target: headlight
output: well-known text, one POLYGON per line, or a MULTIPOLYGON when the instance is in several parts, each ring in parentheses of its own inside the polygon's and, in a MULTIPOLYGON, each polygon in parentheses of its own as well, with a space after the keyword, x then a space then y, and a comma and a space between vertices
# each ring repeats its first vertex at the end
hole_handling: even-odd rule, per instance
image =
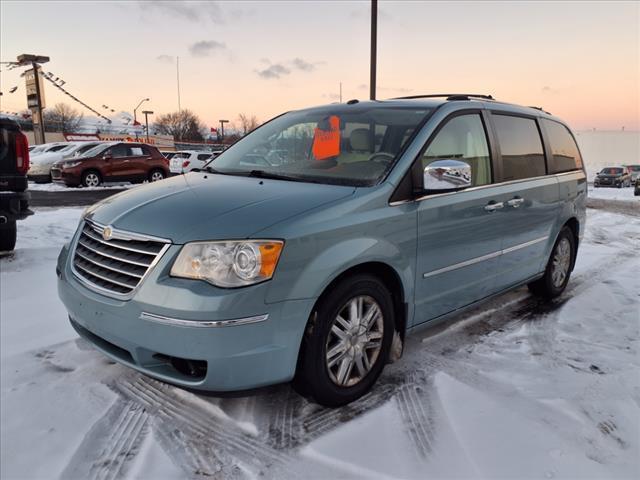
POLYGON ((69 162, 65 162, 61 164, 62 169, 72 168, 77 166, 81 164, 81 162, 79 161, 71 161, 69 162))
POLYGON ((185 244, 173 265, 171 271, 171 276, 186 278, 205 280, 219 287, 238 287, 258 283, 272 278, 284 243, 277 240, 244 240, 236 241, 197 242, 185 244))

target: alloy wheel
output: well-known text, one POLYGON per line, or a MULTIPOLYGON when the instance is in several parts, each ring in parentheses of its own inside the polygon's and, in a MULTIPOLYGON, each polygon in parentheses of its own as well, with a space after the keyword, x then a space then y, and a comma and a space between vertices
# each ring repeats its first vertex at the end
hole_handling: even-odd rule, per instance
POLYGON ((554 287, 561 288, 564 283, 569 271, 571 260, 571 246, 569 240, 566 238, 562 238, 555 249, 552 265, 551 279, 554 287))
POLYGON ((164 174, 163 176, 162 172, 156 171, 151 174, 151 182, 159 181, 164 179, 164 174))
POLYGON ((100 183, 100 179, 97 174, 93 173, 88 173, 85 177, 85 185, 88 187, 95 187, 99 185, 100 183))
POLYGON ((343 387, 349 387, 357 384, 367 375, 374 365, 381 351, 384 332, 384 321, 381 307, 372 297, 363 295, 352 298, 340 309, 331 326, 326 345, 326 364, 329 375, 334 384, 343 387))

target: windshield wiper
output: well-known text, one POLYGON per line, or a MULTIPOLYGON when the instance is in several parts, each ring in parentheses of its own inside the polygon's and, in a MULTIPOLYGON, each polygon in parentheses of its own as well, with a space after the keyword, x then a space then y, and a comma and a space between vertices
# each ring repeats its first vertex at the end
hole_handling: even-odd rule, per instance
POLYGON ((251 170, 248 174, 248 176, 253 177, 271 179, 291 181, 317 183, 312 180, 304 179, 299 177, 283 175, 277 173, 269 172, 262 170, 251 170))

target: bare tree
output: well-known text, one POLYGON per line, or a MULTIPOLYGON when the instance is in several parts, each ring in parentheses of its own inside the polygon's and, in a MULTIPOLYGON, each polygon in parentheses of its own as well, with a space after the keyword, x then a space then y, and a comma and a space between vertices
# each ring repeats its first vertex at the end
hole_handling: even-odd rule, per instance
POLYGON ((242 113, 240 113, 238 117, 240 125, 243 131, 244 136, 245 135, 250 132, 256 128, 261 124, 255 115, 250 116, 242 113))
POLYGON ((203 133, 206 129, 199 117, 189 110, 183 110, 166 114, 159 117, 152 127, 153 130, 161 134, 172 135, 175 141, 204 141, 203 133))
POLYGON ((83 119, 83 115, 75 109, 64 103, 56 103, 53 108, 45 110, 44 117, 45 128, 49 131, 60 131, 66 133, 72 133, 77 131, 83 119))

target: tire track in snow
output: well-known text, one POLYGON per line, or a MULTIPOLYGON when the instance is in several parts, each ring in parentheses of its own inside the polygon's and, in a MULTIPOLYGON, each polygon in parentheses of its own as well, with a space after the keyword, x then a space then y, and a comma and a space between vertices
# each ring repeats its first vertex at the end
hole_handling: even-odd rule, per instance
POLYGON ((71 459, 60 478, 79 478, 95 480, 109 480, 121 478, 125 475, 130 461, 139 451, 142 441, 148 433, 148 423, 149 417, 144 408, 135 402, 118 399, 101 419, 97 421, 84 438, 82 443, 71 459))
POLYGON ((394 398, 407 432, 416 450, 417 455, 421 458, 426 458, 431 453, 435 439, 434 434, 435 429, 433 408, 430 403, 430 395, 429 391, 433 384, 425 378, 424 372, 413 372, 409 380, 401 386, 394 398))
POLYGON ((116 386, 126 397, 136 398, 145 403, 147 409, 154 418, 156 426, 162 430, 177 430, 183 433, 186 438, 193 438, 202 440, 194 443, 191 453, 200 456, 202 465, 198 468, 209 475, 222 471, 226 477, 230 475, 237 476, 240 471, 237 459, 260 472, 272 468, 276 471, 285 471, 292 458, 289 454, 272 448, 259 439, 240 430, 237 424, 230 419, 221 418, 216 416, 188 398, 191 393, 181 392, 179 396, 171 394, 173 387, 142 376, 135 381, 119 382, 116 386))

